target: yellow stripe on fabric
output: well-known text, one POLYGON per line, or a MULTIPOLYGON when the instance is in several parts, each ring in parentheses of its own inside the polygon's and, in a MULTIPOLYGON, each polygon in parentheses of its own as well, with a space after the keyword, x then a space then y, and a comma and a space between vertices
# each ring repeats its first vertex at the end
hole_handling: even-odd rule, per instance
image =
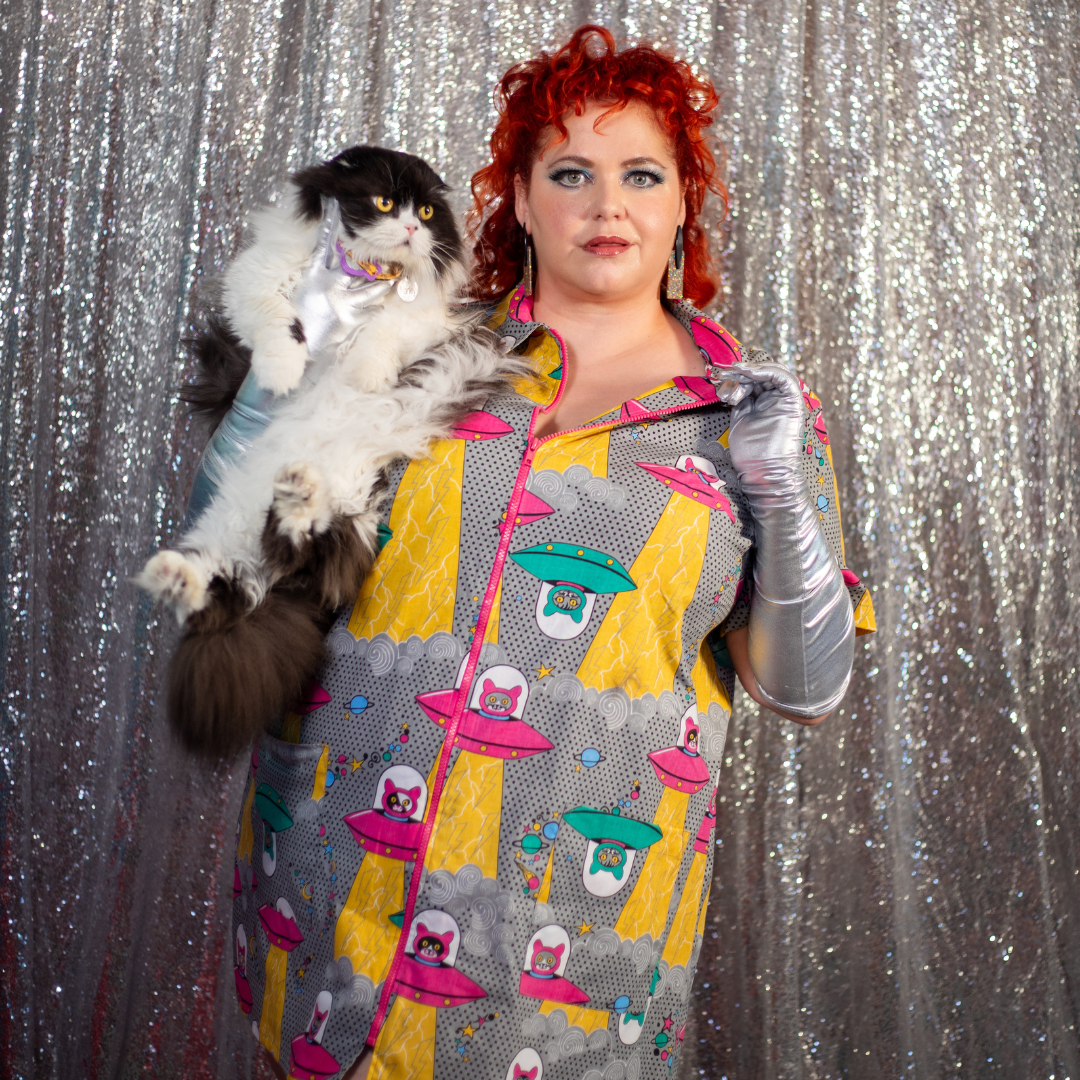
POLYGON ((265 967, 266 981, 259 1024, 259 1042, 278 1060, 280 1053, 281 1030, 286 987, 288 953, 272 944, 268 949, 265 967))
POLYGON ((866 590, 855 611, 855 624, 857 636, 868 634, 876 631, 876 619, 869 589, 866 590))
POLYGON ((693 598, 702 569, 708 534, 710 509, 674 495, 628 573, 638 588, 616 595, 576 675, 587 688, 621 687, 633 698, 670 689, 681 655, 681 634, 683 615, 693 598))
POLYGON ((544 332, 532 334, 522 354, 530 359, 537 374, 533 376, 528 375, 514 378, 510 381, 517 392, 540 406, 548 406, 555 398, 561 385, 560 380, 550 378, 551 374, 563 363, 557 342, 552 335, 544 332))
POLYGON ((706 859, 706 854, 696 853, 692 861, 687 878, 662 956, 670 966, 680 965, 686 967, 689 962, 695 938, 695 926, 698 920, 706 859))
POLYGON ((703 936, 704 932, 709 900, 711 893, 711 883, 706 891, 700 910, 695 932, 696 936, 703 936))
POLYGON ((648 849, 645 861, 633 891, 615 924, 614 930, 621 938, 635 940, 647 932, 657 941, 664 930, 670 898, 689 838, 689 832, 683 828, 689 796, 665 787, 653 821, 663 834, 660 840, 648 849))
POLYGON ((477 866, 485 877, 496 878, 498 869, 498 848, 501 820, 503 773, 503 760, 462 750, 447 778, 439 805, 426 864, 428 871, 444 869, 452 873, 471 863, 477 866))
POLYGON ((697 701, 697 711, 707 713, 710 704, 717 703, 730 715, 731 705, 726 688, 719 680, 714 657, 708 644, 707 639, 703 638, 699 646, 698 657, 691 675, 691 681, 695 690, 697 701))
POLYGON ((434 1059, 437 1013, 435 1008, 409 1001, 399 996, 395 1001, 378 1036, 367 1080, 432 1080, 434 1072, 434 1059))
POLYGON ((564 433, 556 436, 539 447, 533 462, 534 472, 552 469, 563 472, 572 465, 584 466, 595 476, 606 478, 608 469, 608 456, 611 427, 604 427, 593 430, 564 433))
POLYGON ((556 1010, 561 1010, 565 1012, 568 1025, 582 1028, 587 1036, 597 1030, 606 1029, 609 1021, 609 1012, 570 1005, 565 1005, 549 1001, 543 1001, 538 1011, 540 1015, 549 1015, 556 1010))
POLYGON ((329 766, 329 745, 324 743, 322 753, 318 761, 315 771, 312 794, 312 799, 318 803, 326 794, 326 778, 329 766))
POLYGON ((301 740, 302 718, 301 714, 292 711, 286 713, 282 725, 280 737, 282 742, 287 742, 298 744, 301 740))
POLYGON ((354 974, 363 974, 377 984, 382 980, 393 956, 401 931, 388 917, 403 910, 404 902, 404 865, 400 861, 368 851, 364 856, 353 882, 345 905, 338 917, 335 929, 334 957, 347 956, 351 961, 354 974))
POLYGON ((424 639, 439 631, 452 631, 458 566, 461 519, 462 480, 465 446, 463 440, 443 440, 434 445, 431 458, 409 463, 395 497, 389 524, 392 534, 361 589, 347 627, 354 637, 372 637, 383 631, 396 641, 403 641, 415 633, 424 639))

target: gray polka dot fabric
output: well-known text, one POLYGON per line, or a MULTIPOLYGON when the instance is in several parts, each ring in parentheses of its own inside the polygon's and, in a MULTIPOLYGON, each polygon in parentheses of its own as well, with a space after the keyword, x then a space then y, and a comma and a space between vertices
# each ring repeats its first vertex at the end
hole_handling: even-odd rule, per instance
MULTIPOLYGON (((237 1000, 257 1038, 295 1078, 336 1077, 372 1044, 371 1080, 651 1080, 675 1075, 711 879, 715 791, 735 681, 720 633, 746 623, 754 529, 725 445, 730 414, 705 378, 676 378, 577 431, 535 439, 534 416, 558 397, 563 361, 557 337, 532 320, 529 300, 518 289, 493 314, 503 343, 532 357, 537 375, 468 418, 425 459, 394 470, 385 547, 353 607, 341 614, 329 637, 330 661, 304 701, 257 748, 237 830, 233 940, 237 1000)), ((805 476, 838 560, 843 561, 838 509, 820 403, 806 390, 805 476)), ((672 310, 714 366, 741 359, 738 342, 686 303, 672 310)), ((863 586, 850 574, 852 598, 867 628, 863 586)))

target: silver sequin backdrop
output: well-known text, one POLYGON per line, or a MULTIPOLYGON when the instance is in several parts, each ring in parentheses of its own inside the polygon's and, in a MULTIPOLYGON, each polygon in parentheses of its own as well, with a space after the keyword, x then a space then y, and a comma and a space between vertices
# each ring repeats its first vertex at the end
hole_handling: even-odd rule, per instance
MULTIPOLYGON (((809 732, 737 705, 722 779, 717 877, 679 1075, 722 1078, 1080 1078, 1080 802, 1078 456, 1080 11, 1075 0, 613 0, 608 3, 480 0, 8 0, 0 10, 0 289, 4 710, 0 738, 0 1076, 23 1078, 263 1076, 236 1008, 226 942, 233 834, 244 769, 199 769, 172 747, 160 709, 163 668, 172 635, 128 580, 161 540, 175 534, 197 447, 176 403, 186 367, 180 346, 216 274, 241 243, 244 215, 271 194, 285 172, 362 139, 426 155, 464 197, 468 175, 484 158, 494 80, 509 64, 595 20, 626 38, 666 44, 711 75, 720 89, 733 217, 721 238, 728 295, 718 314, 734 333, 789 362, 823 398, 841 487, 850 565, 872 585, 880 632, 860 645, 848 701, 830 722, 809 732)), ((572 1058, 551 1076, 579 1080, 572 1058)))

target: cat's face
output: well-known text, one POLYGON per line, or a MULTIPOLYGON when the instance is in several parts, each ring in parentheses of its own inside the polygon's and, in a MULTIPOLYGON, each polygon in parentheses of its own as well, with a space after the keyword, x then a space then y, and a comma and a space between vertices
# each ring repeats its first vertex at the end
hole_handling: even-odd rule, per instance
POLYGON ((446 187, 436 173, 419 157, 376 147, 361 146, 348 149, 331 160, 297 173, 293 178, 299 189, 302 212, 312 221, 323 215, 323 197, 336 198, 340 206, 342 225, 347 238, 345 244, 357 259, 399 263, 413 276, 443 276, 462 256, 461 242, 452 211, 445 198, 446 187))

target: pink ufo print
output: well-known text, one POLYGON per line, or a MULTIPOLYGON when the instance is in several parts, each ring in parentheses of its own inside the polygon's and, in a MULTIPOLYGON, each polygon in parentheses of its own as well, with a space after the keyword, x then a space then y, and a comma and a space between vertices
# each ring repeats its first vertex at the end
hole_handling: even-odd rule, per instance
POLYGON ((727 367, 742 361, 741 350, 736 339, 718 324, 702 316, 698 316, 692 320, 691 332, 695 342, 707 363, 717 367, 727 367))
POLYGON ((327 704, 331 701, 331 696, 320 684, 314 684, 307 692, 302 701, 296 704, 290 711, 303 715, 313 712, 327 704))
POLYGON ((478 411, 469 414, 460 420, 452 430, 451 438, 472 441, 495 439, 500 438, 512 432, 513 428, 492 414, 482 411, 478 411))
POLYGON ((332 993, 328 990, 323 990, 317 996, 307 1030, 291 1040, 291 1067, 289 1076, 295 1080, 324 1080, 338 1072, 342 1066, 321 1044, 332 1005, 332 993))
POLYGON ((393 991, 408 1001, 436 1008, 455 1007, 486 996, 486 992, 475 982, 455 968, 461 934, 457 921, 445 911, 427 910, 415 915, 393 991))
POLYGON ((242 923, 237 926, 236 939, 236 950, 234 972, 235 983, 240 1009, 245 1015, 251 1012, 253 1005, 252 993, 247 974, 248 949, 246 932, 244 927, 242 923))
POLYGON ((692 705, 682 717, 682 730, 676 746, 648 753, 658 780, 670 789, 689 794, 695 794, 709 779, 708 766, 698 753, 699 730, 695 710, 692 705))
POLYGON ((693 399, 704 403, 717 400, 716 388, 709 379, 699 376, 678 376, 673 381, 675 386, 682 392, 693 399))
POLYGON ((716 793, 715 789, 694 842, 694 850, 699 853, 708 853, 715 825, 716 813, 716 793))
POLYGON ((650 415, 650 410, 643 406, 637 399, 630 399, 623 404, 620 413, 620 421, 634 421, 650 415))
POLYGON ((416 858, 421 839, 428 792, 426 781, 415 769, 404 765, 395 765, 385 770, 380 776, 376 788, 373 808, 344 815, 342 820, 349 827, 358 843, 367 850, 404 862, 410 862, 416 858))
MULTIPOLYGON (((552 749, 553 744, 521 719, 528 697, 528 681, 522 672, 507 665, 496 665, 476 677, 470 702, 462 717, 454 744, 462 749, 491 758, 519 759, 552 749)), ((415 699, 430 720, 444 727, 448 727, 460 694, 459 689, 420 693, 415 699)))
MULTIPOLYGON (((523 495, 514 523, 516 526, 529 524, 542 519, 553 513, 554 509, 541 498, 526 490, 523 495)), ((504 513, 499 523, 500 532, 505 527, 506 519, 506 514, 504 513)))
POLYGON ((519 980, 519 991, 523 996, 566 1005, 582 1005, 591 999, 564 975, 571 951, 569 936, 564 928, 556 924, 549 924, 536 932, 526 947, 525 965, 519 980))
POLYGON ((290 952, 304 940, 290 908, 283 898, 279 898, 277 906, 263 905, 257 911, 270 943, 286 952, 290 952))
POLYGON ((635 463, 655 478, 681 495, 688 497, 711 509, 725 513, 734 524, 735 517, 729 501, 719 490, 725 485, 719 477, 713 464, 708 459, 691 455, 684 455, 678 459, 675 467, 644 462, 635 463))

